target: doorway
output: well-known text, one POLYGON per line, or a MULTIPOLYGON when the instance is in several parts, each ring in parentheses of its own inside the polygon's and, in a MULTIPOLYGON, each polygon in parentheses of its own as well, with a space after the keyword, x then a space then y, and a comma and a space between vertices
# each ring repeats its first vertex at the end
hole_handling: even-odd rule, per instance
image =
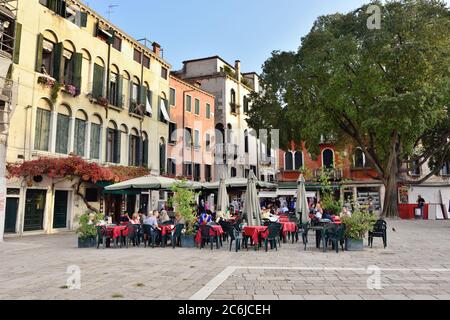
POLYGON ((67 228, 67 220, 68 198, 68 191, 59 191, 59 190, 55 192, 54 208, 53 223, 53 228, 57 229, 66 228, 67 228))
POLYGON ((45 190, 28 189, 26 193, 26 198, 24 220, 24 231, 32 231, 43 230, 43 223, 44 213, 46 202, 46 195, 47 191, 45 190))
POLYGON ((5 233, 14 233, 16 232, 17 212, 18 212, 19 198, 7 198, 6 205, 5 226, 5 233))

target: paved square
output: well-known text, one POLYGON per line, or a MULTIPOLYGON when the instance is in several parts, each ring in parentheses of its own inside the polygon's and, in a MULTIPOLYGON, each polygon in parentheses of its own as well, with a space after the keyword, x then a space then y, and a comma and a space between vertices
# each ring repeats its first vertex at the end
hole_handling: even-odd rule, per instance
POLYGON ((20 238, 10 238, 0 245, 0 299, 213 299, 264 300, 288 299, 293 300, 323 299, 334 300, 389 299, 450 299, 450 221, 389 221, 388 248, 383 250, 381 239, 375 239, 374 249, 367 248, 362 252, 322 252, 310 244, 306 252, 300 244, 284 244, 277 252, 253 251, 229 252, 225 245, 221 250, 172 248, 86 249, 78 249, 76 236, 73 232, 49 236, 31 236, 20 238), (71 276, 67 271, 72 265, 81 270, 81 290, 69 290, 66 286, 67 279, 71 276), (374 265, 380 268, 381 290, 368 290, 367 281, 374 273, 367 273, 367 268, 374 265))

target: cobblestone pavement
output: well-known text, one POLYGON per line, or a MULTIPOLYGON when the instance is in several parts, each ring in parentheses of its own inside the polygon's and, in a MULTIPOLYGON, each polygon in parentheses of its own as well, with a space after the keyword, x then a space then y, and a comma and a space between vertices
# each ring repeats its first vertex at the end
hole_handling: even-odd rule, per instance
POLYGON ((29 236, 21 238, 8 238, 0 246, 0 299, 190 299, 307 299, 441 299, 450 300, 450 221, 388 221, 389 231, 388 235, 389 247, 383 250, 381 239, 375 239, 374 249, 367 248, 362 252, 321 252, 311 243, 305 252, 300 244, 285 244, 277 251, 253 251, 229 252, 225 246, 221 250, 172 248, 77 249, 76 234, 68 233, 49 236, 29 236), (81 269, 81 290, 67 290, 66 283, 69 276, 67 268, 75 265, 81 269), (381 288, 372 290, 367 287, 368 278, 376 280, 373 273, 367 273, 367 268, 374 265, 380 268, 381 288))

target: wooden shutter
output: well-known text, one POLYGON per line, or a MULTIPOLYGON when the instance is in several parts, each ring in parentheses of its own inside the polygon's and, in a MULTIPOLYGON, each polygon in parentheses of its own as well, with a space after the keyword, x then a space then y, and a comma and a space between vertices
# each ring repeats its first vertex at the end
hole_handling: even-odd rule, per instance
POLYGON ((147 139, 143 141, 142 148, 143 150, 142 155, 143 155, 142 159, 142 163, 143 167, 147 168, 148 166, 148 141, 147 139))
POLYGON ((81 89, 81 84, 82 78, 81 80, 82 67, 83 57, 82 53, 74 53, 72 58, 73 70, 73 74, 72 85, 73 85, 79 89, 81 89))
POLYGON ((114 29, 110 29, 109 32, 111 35, 112 36, 108 39, 107 43, 110 45, 113 45, 114 44, 115 34, 116 33, 114 29))
MULTIPOLYGON (((36 62, 35 71, 40 72, 41 72, 41 68, 43 59, 43 42, 44 38, 42 34, 39 34, 37 38, 36 58, 36 62)), ((51 72, 51 70, 49 70, 47 71, 51 72)))
POLYGON ((22 24, 18 23, 16 23, 15 38, 15 44, 14 48, 13 61, 15 64, 19 64, 20 52, 21 39, 22 31, 22 24))
POLYGON ((59 43, 55 45, 54 50, 54 60, 53 73, 53 77, 59 82, 61 82, 63 75, 64 68, 63 63, 64 63, 63 54, 64 49, 63 44, 64 43, 59 43))
POLYGON ((137 164, 136 162, 137 167, 138 166, 142 166, 142 154, 141 150, 142 138, 140 137, 139 136, 136 140, 136 156, 135 156, 137 164))
POLYGON ((130 133, 128 140, 128 164, 129 166, 133 166, 132 159, 132 136, 130 133))
POLYGON ((80 27, 87 27, 87 16, 88 18, 87 12, 80 12, 80 27))
POLYGON ((138 103, 141 104, 146 105, 146 100, 147 90, 146 86, 141 86, 140 88, 139 95, 139 99, 138 103))
POLYGON ((97 64, 94 64, 94 71, 93 84, 93 88, 92 93, 94 98, 98 98, 102 96, 103 96, 103 92, 104 74, 104 67, 101 66, 97 64))
POLYGON ((114 163, 120 163, 120 158, 121 140, 121 134, 120 130, 115 130, 114 135, 114 152, 113 157, 114 163))
POLYGON ((116 79, 116 92, 117 96, 116 98, 117 104, 119 107, 123 107, 123 76, 119 75, 118 75, 116 79))

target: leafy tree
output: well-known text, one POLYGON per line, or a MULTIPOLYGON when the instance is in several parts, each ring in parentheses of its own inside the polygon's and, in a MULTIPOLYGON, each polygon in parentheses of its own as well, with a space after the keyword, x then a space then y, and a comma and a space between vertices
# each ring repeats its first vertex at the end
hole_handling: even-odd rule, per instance
POLYGON ((196 220, 195 207, 195 201, 196 193, 191 189, 187 188, 186 181, 182 181, 177 183, 172 186, 171 190, 174 194, 169 200, 170 206, 174 207, 177 213, 179 213, 184 219, 186 223, 186 235, 190 235, 194 234, 194 225, 196 220))
POLYGON ((397 218, 397 188, 399 183, 411 183, 404 174, 414 166, 429 163, 431 173, 415 183, 422 183, 440 170, 445 162, 450 160, 450 111, 448 107, 450 98, 450 11, 441 0, 400 0, 402 1, 373 2, 381 8, 381 29, 372 30, 367 27, 368 14, 366 5, 346 14, 336 14, 319 17, 308 35, 302 39, 298 52, 274 52, 264 66, 262 77, 263 93, 253 96, 254 107, 248 123, 254 127, 267 125, 279 128, 282 142, 303 139, 311 153, 317 154, 321 135, 333 136, 336 145, 361 147, 386 189, 383 215, 397 218))

